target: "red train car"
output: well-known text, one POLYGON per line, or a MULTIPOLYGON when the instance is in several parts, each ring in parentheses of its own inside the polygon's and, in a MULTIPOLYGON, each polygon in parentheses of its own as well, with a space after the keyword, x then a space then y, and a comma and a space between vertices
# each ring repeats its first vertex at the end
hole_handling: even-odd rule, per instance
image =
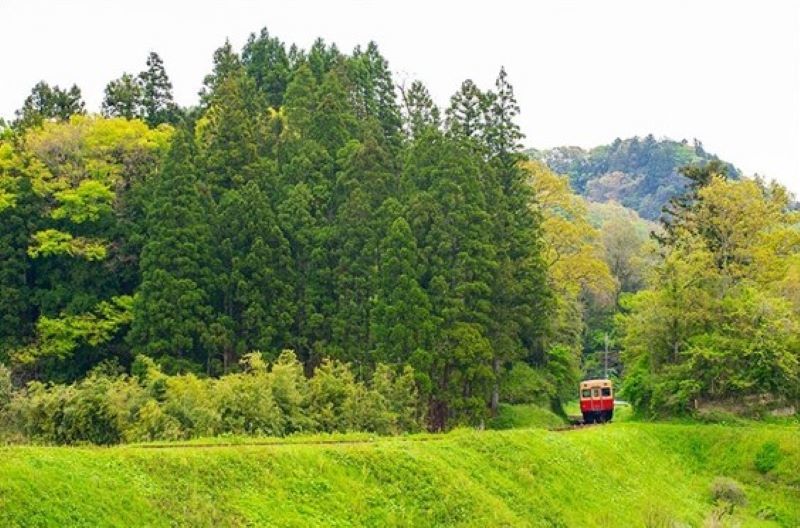
POLYGON ((580 391, 579 395, 581 412, 583 416, 584 423, 600 423, 609 421, 613 418, 614 404, 614 394, 612 380, 604 379, 594 379, 580 382, 580 391))

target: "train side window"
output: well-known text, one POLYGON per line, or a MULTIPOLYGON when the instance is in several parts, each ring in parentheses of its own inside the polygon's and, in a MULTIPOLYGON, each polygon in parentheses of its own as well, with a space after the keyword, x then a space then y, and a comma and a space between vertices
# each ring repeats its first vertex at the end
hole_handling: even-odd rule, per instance
POLYGON ((611 395, 611 388, 605 387, 606 388, 602 388, 602 396, 606 397, 610 397, 611 395))
POLYGON ((591 396, 591 392, 589 389, 586 389, 582 390, 581 396, 584 398, 588 398, 591 396))

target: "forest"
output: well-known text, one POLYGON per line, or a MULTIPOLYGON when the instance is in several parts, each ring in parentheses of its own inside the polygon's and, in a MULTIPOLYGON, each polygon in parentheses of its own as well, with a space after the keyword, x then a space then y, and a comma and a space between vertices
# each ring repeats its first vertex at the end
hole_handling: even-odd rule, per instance
POLYGON ((656 221, 671 198, 684 192, 689 182, 681 173, 681 168, 690 165, 704 164, 714 160, 723 162, 724 176, 733 179, 741 178, 742 174, 733 164, 725 162, 705 150, 702 142, 694 138, 692 145, 686 140, 676 141, 664 138, 657 140, 651 133, 643 138, 634 137, 623 140, 617 137, 612 143, 587 150, 577 147, 558 147, 546 150, 529 149, 525 152, 532 158, 542 161, 555 172, 569 176, 573 189, 594 202, 616 202, 638 212, 643 218, 656 221))
MULTIPOLYGON (((36 84, 12 121, 0 123, 0 438, 70 444, 182 439, 228 434, 281 436, 297 432, 369 431, 386 434, 486 425, 503 404, 538 404, 562 415, 582 376, 603 375, 602 350, 612 346, 611 372, 636 411, 644 416, 691 415, 705 402, 750 401, 781 407, 800 400, 800 230, 792 196, 780 185, 747 176, 696 146, 644 138, 641 153, 662 149, 660 169, 635 176, 633 184, 653 195, 638 203, 626 201, 625 178, 587 177, 599 154, 556 165, 552 156, 524 152, 514 89, 504 68, 488 90, 466 79, 441 109, 421 81, 398 84, 375 42, 347 53, 319 39, 308 50, 289 46, 263 28, 238 51, 227 41, 217 50, 195 107, 178 107, 163 60, 151 52, 141 73, 125 73, 108 83, 99 114, 86 108, 79 88, 36 84)), ((601 172, 626 170, 639 139, 613 143, 601 172)))

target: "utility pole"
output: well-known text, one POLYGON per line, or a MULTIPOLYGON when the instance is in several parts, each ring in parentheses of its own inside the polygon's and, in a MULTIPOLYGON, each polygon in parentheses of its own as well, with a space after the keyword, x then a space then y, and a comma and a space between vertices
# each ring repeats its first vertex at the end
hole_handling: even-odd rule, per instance
POLYGON ((609 342, 609 335, 607 331, 604 335, 604 379, 608 379, 608 364, 609 342))

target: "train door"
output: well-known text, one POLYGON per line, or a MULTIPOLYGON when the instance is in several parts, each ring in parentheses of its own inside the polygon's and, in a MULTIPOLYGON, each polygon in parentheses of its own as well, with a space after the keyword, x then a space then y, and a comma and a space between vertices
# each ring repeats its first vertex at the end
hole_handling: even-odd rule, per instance
POLYGON ((601 395, 600 388, 593 388, 592 390, 591 407, 591 411, 599 413, 602 409, 602 400, 601 395))

